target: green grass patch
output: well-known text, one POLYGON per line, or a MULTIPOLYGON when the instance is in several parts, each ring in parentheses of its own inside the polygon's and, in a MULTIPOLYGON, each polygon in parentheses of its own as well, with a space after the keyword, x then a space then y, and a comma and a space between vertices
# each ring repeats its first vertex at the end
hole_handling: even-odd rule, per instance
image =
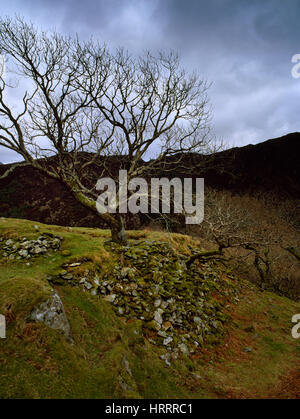
MULTIPOLYGON (((299 366, 300 341, 291 338, 292 316, 300 311, 299 304, 269 292, 261 292, 251 285, 243 284, 243 291, 238 305, 232 307, 234 320, 228 327, 223 343, 217 345, 212 341, 210 345, 189 357, 181 356, 168 367, 160 357, 165 351, 162 347, 150 343, 143 335, 142 322, 118 317, 111 306, 99 296, 93 296, 76 286, 56 286, 57 291, 62 299, 72 331, 73 342, 67 341, 64 336, 42 324, 28 321, 28 316, 33 309, 50 297, 51 289, 46 277, 60 273, 63 264, 81 261, 77 272, 84 274, 86 269, 94 269, 102 273, 109 273, 119 257, 118 252, 110 252, 105 243, 110 237, 109 231, 89 228, 71 228, 46 225, 25 220, 9 219, 0 219, 0 235, 6 239, 24 237, 35 239, 44 232, 50 232, 63 237, 61 249, 46 256, 39 256, 29 260, 8 260, 0 257, 0 313, 5 315, 7 320, 7 339, 0 339, 0 398, 166 398, 269 397, 280 384, 281 375, 299 366), (63 249, 69 251, 65 257, 62 253, 63 249), (33 226, 38 224, 39 232, 33 226), (244 351, 251 346, 251 352, 244 351)), ((159 232, 140 231, 127 234, 133 244, 144 239, 169 243, 175 251, 188 256, 198 243, 190 237, 178 234, 167 234, 159 232)), ((228 307, 220 306, 220 316, 227 315, 228 307)), ((216 281, 213 293, 221 292, 216 281)))

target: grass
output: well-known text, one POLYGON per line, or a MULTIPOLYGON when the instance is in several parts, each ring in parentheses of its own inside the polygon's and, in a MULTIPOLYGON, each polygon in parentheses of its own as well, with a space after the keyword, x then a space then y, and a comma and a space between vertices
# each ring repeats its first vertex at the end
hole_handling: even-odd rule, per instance
MULTIPOLYGON (((57 291, 62 299, 71 326, 74 342, 68 342, 62 335, 40 323, 27 322, 26 317, 33 308, 49 297, 51 290, 45 275, 58 273, 62 268, 62 264, 85 258, 85 262, 78 268, 83 270, 94 265, 105 272, 114 265, 114 256, 103 247, 110 235, 106 230, 49 226, 25 220, 9 219, 0 219, 0 235, 7 238, 18 237, 37 238, 42 232, 51 232, 63 237, 62 250, 69 250, 70 254, 65 256, 57 252, 48 257, 40 256, 30 261, 8 261, 0 258, 0 313, 5 314, 7 322, 7 339, 0 339, 0 398, 179 398, 296 397, 300 348, 300 341, 291 337, 292 315, 300 312, 299 304, 287 298, 278 296, 272 293, 259 291, 252 285, 244 283, 239 305, 229 308, 234 318, 221 345, 204 348, 190 358, 182 356, 168 367, 159 357, 163 350, 142 338, 140 321, 126 320, 116 316, 111 306, 100 297, 83 293, 78 287, 57 286, 57 291), (245 352, 245 347, 251 347, 251 352, 245 352), (287 387, 284 380, 289 380, 291 385, 287 387), (39 233, 35 230, 34 225, 39 225, 39 233)), ((178 251, 189 254, 190 247, 198 245, 192 238, 178 234, 173 235, 159 232, 142 231, 129 233, 130 240, 166 240, 178 251)))
MULTIPOLYGON (((283 377, 296 374, 299 380, 300 341, 292 338, 291 333, 291 319, 293 314, 300 311, 299 303, 293 302, 285 297, 281 297, 269 292, 261 292, 254 288, 249 288, 244 294, 241 301, 234 313, 235 322, 229 331, 225 342, 214 352, 205 353, 205 359, 210 365, 208 374, 210 382, 217 383, 224 391, 225 397, 262 398, 275 396, 282 397, 280 390, 283 377), (245 352, 246 347, 252 347, 252 352, 245 352), (249 333, 249 326, 253 327, 254 331, 249 333)), ((298 390, 285 395, 285 397, 295 397, 299 392, 299 387, 298 390)), ((212 394, 219 394, 212 384, 212 394)), ((206 372, 200 369, 199 374, 206 372)))

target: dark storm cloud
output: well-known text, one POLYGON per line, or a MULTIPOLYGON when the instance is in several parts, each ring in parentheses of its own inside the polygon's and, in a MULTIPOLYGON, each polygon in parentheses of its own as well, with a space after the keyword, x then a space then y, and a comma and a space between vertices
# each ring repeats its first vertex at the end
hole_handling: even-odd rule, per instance
POLYGON ((193 66, 198 66, 200 72, 214 82, 211 93, 215 114, 215 124, 217 133, 236 145, 259 141, 299 129, 299 102, 300 82, 291 77, 291 57, 300 50, 300 34, 299 29, 300 1, 240 1, 229 0, 221 1, 213 0, 209 2, 168 0, 161 11, 164 17, 164 33, 182 52, 186 60, 193 66))
POLYGON ((299 107, 300 79, 293 79, 291 75, 291 57, 300 51, 300 0, 209 0, 204 1, 198 0, 87 0, 83 1, 61 0, 11 0, 10 4, 5 6, 3 12, 12 15, 16 12, 45 28, 55 27, 59 31, 73 34, 77 32, 83 38, 94 36, 114 47, 121 45, 135 52, 145 49, 171 48, 179 51, 185 66, 189 69, 195 69, 205 78, 213 83, 210 93, 211 103, 214 110, 213 119, 216 134, 223 137, 229 144, 240 145, 261 141, 293 131, 299 130, 299 107))
POLYGON ((30 17, 34 21, 42 22, 50 28, 54 26, 60 31, 72 33, 77 33, 82 37, 88 38, 92 35, 108 43, 113 46, 125 45, 134 48, 139 48, 144 41, 145 46, 151 45, 152 40, 155 36, 156 23, 153 19, 153 11, 156 10, 159 0, 86 0, 82 1, 76 0, 47 0, 43 1, 37 0, 27 0, 20 8, 20 13, 25 12, 26 17, 30 17))
POLYGON ((186 52, 196 52, 197 48, 201 50, 208 50, 216 54, 214 62, 218 63, 218 54, 224 57, 228 57, 228 65, 234 66, 234 64, 246 58, 250 61, 257 61, 267 66, 277 64, 276 68, 281 69, 282 65, 276 61, 278 57, 294 54, 300 47, 300 34, 299 30, 300 4, 299 0, 291 0, 287 2, 279 0, 252 1, 238 0, 212 0, 203 6, 203 2, 195 1, 182 2, 177 0, 167 0, 164 4, 163 13, 165 17, 165 33, 170 37, 186 52))

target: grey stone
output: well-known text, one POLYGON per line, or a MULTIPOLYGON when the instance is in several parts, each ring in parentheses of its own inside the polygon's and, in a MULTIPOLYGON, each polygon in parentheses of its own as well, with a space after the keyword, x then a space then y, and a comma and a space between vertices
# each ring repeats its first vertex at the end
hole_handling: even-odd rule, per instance
POLYGON ((156 308, 160 306, 161 304, 161 299, 157 299, 154 301, 154 305, 156 308))
POLYGON ((104 297, 105 301, 112 303, 114 302, 116 298, 116 294, 110 294, 104 297))
POLYGON ((164 339, 163 344, 163 345, 167 345, 173 341, 173 338, 172 337, 168 337, 164 339))
POLYGON ((72 280, 73 279, 73 275, 69 273, 68 273, 64 275, 62 275, 62 277, 63 279, 69 281, 67 280, 72 280))
POLYGON ((160 306, 161 306, 162 309, 166 309, 168 306, 168 302, 164 301, 163 301, 160 306))
POLYGON ((77 262, 79 263, 72 263, 67 266, 71 267, 76 267, 81 265, 81 263, 77 262))
POLYGON ((164 311, 161 309, 157 309, 154 314, 154 319, 157 323, 161 325, 163 321, 162 315, 164 311))
POLYGON ((39 246, 35 246, 33 249, 32 253, 36 254, 40 254, 44 252, 43 251, 41 247, 39 246))
POLYGON ((171 366, 170 360, 170 356, 167 352, 166 354, 160 356, 160 359, 164 360, 166 365, 169 366, 171 366))
POLYGON ((46 301, 42 303, 32 312, 30 316, 30 320, 41 322, 51 328, 59 331, 63 333, 67 339, 71 340, 71 331, 69 323, 66 316, 63 304, 59 296, 55 290, 50 298, 46 301))
POLYGON ((96 286, 100 286, 99 278, 97 277, 95 277, 94 281, 93 281, 96 286))
POLYGON ((128 267, 123 267, 121 271, 121 275, 124 279, 128 274, 128 273, 130 270, 130 268, 128 267))
POLYGON ((26 258, 28 255, 28 251, 24 249, 20 250, 18 253, 21 257, 26 258))
POLYGON ((194 323, 199 324, 203 323, 201 322, 201 318, 196 316, 195 316, 193 320, 194 322, 194 323))
POLYGON ((184 343, 180 343, 178 346, 182 353, 186 355, 189 355, 189 350, 186 344, 184 343))

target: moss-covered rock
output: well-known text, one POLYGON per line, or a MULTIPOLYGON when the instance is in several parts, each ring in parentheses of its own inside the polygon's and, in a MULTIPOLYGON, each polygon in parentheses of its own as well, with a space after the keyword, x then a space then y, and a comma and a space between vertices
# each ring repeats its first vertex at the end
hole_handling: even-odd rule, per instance
MULTIPOLYGON (((231 317, 225 312, 224 305, 233 301, 239 291, 239 285, 236 279, 225 275, 221 268, 207 263, 202 264, 194 263, 188 270, 185 262, 188 258, 174 249, 169 243, 157 241, 148 241, 144 240, 124 246, 111 242, 106 242, 105 246, 108 251, 112 253, 117 261, 113 266, 110 272, 104 274, 92 291, 94 295, 99 294, 103 296, 105 300, 113 304, 116 314, 129 320, 134 319, 142 321, 144 333, 153 342, 173 350, 182 347, 187 347, 186 353, 193 352, 207 342, 211 344, 219 342, 225 332, 225 324, 231 317)), ((86 282, 81 280, 84 289, 86 292, 86 282)))

